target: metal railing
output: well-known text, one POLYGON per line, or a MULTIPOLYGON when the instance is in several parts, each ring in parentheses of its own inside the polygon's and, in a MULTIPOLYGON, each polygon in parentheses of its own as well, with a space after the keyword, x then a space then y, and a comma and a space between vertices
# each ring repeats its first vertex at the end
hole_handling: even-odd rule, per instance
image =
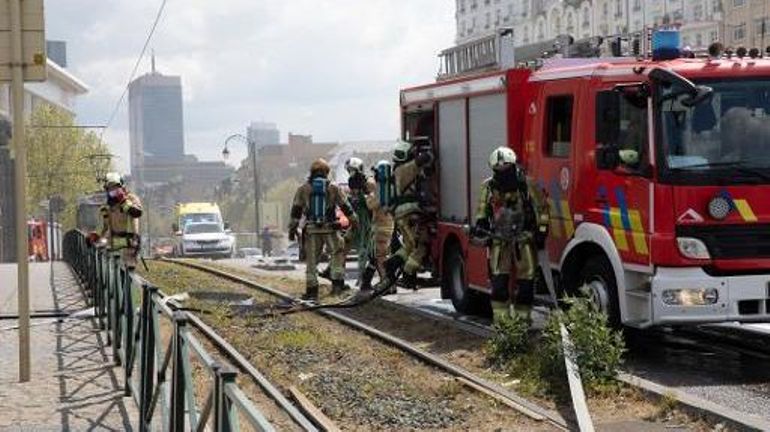
POLYGON ((139 431, 160 429, 164 431, 240 431, 239 420, 244 419, 256 431, 274 431, 272 426, 236 383, 237 372, 216 360, 190 330, 188 312, 174 310, 167 302, 165 294, 147 281, 127 270, 121 263, 121 259, 103 248, 90 245, 80 231, 70 231, 65 235, 63 244, 65 261, 72 267, 84 285, 100 330, 106 331, 107 345, 111 346, 114 363, 123 366, 125 395, 133 398, 139 409, 139 431), (193 377, 193 361, 199 362, 210 378, 210 385, 202 405, 197 404, 193 377), (165 344, 161 330, 161 319, 169 320, 171 334, 165 344))

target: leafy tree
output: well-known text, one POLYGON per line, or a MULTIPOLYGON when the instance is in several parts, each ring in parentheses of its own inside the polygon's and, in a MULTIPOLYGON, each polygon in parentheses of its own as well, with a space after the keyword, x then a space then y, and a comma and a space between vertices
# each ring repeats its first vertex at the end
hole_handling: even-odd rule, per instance
POLYGON ((110 153, 107 147, 94 132, 88 132, 83 129, 75 128, 73 116, 65 111, 48 104, 42 104, 33 111, 29 119, 26 142, 28 155, 28 209, 32 214, 45 215, 45 209, 40 205, 53 196, 60 196, 66 204, 58 218, 65 230, 74 227, 76 222, 77 197, 100 190, 93 163, 99 164, 102 171, 110 170, 107 158, 101 161, 88 158, 93 155, 110 153))

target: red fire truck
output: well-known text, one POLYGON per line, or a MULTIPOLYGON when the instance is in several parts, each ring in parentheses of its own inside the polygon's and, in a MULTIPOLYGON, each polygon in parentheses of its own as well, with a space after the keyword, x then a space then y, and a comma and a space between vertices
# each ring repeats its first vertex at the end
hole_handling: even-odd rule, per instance
POLYGON ((546 248, 559 293, 577 294, 584 287, 614 322, 640 328, 659 325, 732 321, 753 322, 770 321, 770 60, 753 51, 736 56, 714 51, 709 58, 566 58, 545 60, 539 68, 495 68, 494 61, 483 63, 485 51, 500 59, 491 47, 463 47, 466 56, 450 59, 455 73, 442 76, 434 83, 401 91, 403 137, 430 136, 437 156, 436 175, 438 230, 432 241, 432 260, 442 283, 442 293, 460 312, 475 312, 489 299, 486 249, 471 244, 466 230, 472 222, 481 183, 490 173, 486 160, 493 149, 504 144, 514 149, 527 172, 547 194, 551 211, 550 233, 546 248))

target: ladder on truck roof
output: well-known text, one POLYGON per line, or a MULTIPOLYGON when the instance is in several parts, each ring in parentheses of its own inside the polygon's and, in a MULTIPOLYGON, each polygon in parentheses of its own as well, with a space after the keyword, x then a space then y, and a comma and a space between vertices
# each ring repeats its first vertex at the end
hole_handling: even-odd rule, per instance
POLYGON ((504 69, 513 66, 514 58, 514 47, 513 30, 505 29, 498 33, 447 49, 440 53, 441 67, 437 79, 441 80, 469 74, 487 71, 504 69))

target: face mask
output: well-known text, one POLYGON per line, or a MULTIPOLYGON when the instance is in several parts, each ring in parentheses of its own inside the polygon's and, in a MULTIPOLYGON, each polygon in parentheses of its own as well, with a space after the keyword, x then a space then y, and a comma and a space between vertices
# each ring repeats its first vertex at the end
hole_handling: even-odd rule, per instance
POLYGON ((511 167, 506 169, 494 172, 493 177, 496 188, 504 192, 509 192, 515 190, 517 186, 518 181, 517 174, 515 167, 511 167))

